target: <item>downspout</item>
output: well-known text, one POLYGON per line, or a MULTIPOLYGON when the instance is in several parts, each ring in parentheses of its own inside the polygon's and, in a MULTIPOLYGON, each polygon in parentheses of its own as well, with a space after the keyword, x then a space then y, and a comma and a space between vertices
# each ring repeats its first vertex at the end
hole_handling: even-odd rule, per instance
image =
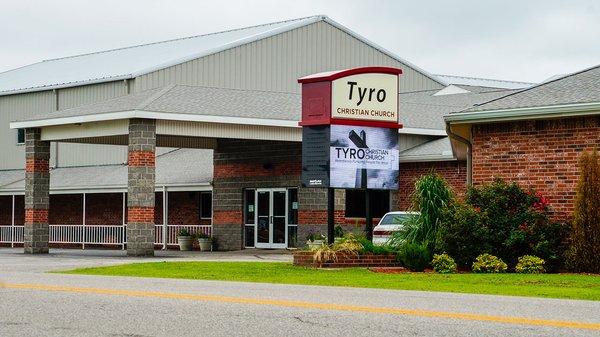
POLYGON ((467 186, 472 186, 472 145, 470 141, 457 134, 456 134, 451 131, 450 124, 446 121, 446 132, 449 137, 453 139, 466 145, 467 147, 467 173, 466 171, 467 179, 467 186))

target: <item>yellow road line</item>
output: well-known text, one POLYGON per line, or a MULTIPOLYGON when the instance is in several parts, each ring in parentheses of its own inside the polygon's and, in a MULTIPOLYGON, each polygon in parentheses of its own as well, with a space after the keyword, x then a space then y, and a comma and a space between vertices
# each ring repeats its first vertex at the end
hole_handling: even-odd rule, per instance
POLYGON ((589 323, 585 322, 536 319, 521 317, 501 316, 467 313, 438 311, 381 307, 377 307, 322 303, 300 301, 257 298, 232 297, 211 295, 202 295, 175 293, 97 288, 91 288, 34 284, 0 283, 0 288, 62 292, 140 297, 176 299, 181 299, 199 301, 264 305, 325 310, 400 315, 453 319, 473 321, 482 321, 500 323, 553 327, 594 330, 600 331, 600 323, 589 323))

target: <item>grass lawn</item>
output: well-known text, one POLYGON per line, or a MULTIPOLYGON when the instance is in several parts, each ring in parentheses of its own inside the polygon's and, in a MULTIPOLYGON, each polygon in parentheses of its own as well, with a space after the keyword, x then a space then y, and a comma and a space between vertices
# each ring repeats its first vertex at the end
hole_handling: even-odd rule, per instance
POLYGON ((513 274, 456 274, 446 275, 431 273, 413 273, 387 274, 375 273, 361 268, 326 270, 297 267, 289 263, 245 262, 156 262, 152 263, 138 263, 104 267, 77 269, 60 273, 115 276, 124 276, 213 280, 293 284, 393 289, 434 291, 524 296, 575 299, 600 300, 600 275, 553 274, 529 275, 513 274))

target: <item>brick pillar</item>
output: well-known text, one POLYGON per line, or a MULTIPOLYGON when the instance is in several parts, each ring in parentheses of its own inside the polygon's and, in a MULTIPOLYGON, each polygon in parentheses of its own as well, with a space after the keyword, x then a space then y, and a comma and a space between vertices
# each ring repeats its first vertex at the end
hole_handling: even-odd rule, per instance
POLYGON ((26 170, 24 208, 25 208, 24 235, 24 252, 31 254, 47 254, 49 251, 49 224, 48 220, 49 204, 49 181, 50 177, 49 170, 50 148, 50 142, 46 141, 41 141, 41 129, 32 128, 25 131, 26 143, 25 147, 26 157, 25 172, 26 170))
MULTIPOLYGON (((306 188, 300 187, 298 191, 299 206, 298 245, 303 246, 309 233, 313 232, 327 235, 327 188, 306 188)), ((336 196, 339 196, 339 192, 336 191, 336 196)))
POLYGON ((155 235, 154 220, 155 198, 155 162, 156 128, 155 120, 147 119, 130 119, 129 125, 128 168, 128 198, 127 205, 128 209, 127 238, 127 256, 153 256, 155 235))

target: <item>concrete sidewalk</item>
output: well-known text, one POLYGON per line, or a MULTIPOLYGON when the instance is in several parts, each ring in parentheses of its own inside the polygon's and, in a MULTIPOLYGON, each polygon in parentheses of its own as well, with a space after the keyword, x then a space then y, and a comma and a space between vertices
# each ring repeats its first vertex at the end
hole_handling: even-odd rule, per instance
POLYGON ((42 272, 94 266, 101 266, 139 262, 176 261, 244 261, 267 262, 292 262, 292 252, 287 250, 244 249, 240 251, 218 252, 182 251, 170 250, 156 250, 154 257, 143 258, 127 256, 125 250, 75 249, 50 249, 50 254, 44 255, 34 255, 24 254, 22 248, 0 248, 0 264, 2 270, 13 272, 42 272))

